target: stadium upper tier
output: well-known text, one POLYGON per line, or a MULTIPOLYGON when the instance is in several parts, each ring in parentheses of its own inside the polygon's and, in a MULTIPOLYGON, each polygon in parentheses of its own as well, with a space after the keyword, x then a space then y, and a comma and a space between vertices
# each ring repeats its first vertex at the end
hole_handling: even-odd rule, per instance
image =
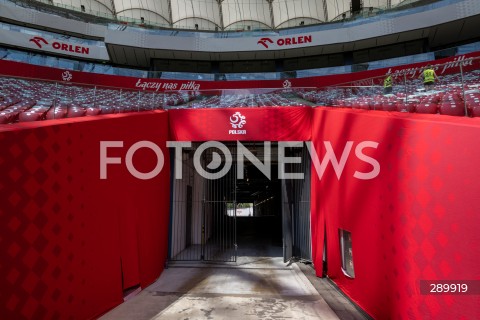
POLYGON ((138 22, 144 25, 178 29, 218 30, 271 30, 322 23, 347 19, 361 15, 374 15, 383 11, 413 6, 419 3, 425 3, 434 2, 435 0, 322 0, 181 0, 149 0, 145 1, 131 0, 36 0, 30 1, 31 5, 47 4, 114 20, 133 22, 138 22))

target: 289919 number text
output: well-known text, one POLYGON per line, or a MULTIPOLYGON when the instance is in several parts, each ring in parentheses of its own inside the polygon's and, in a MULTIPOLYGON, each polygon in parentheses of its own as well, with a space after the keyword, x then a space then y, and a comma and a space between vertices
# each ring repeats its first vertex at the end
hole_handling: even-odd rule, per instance
POLYGON ((474 294, 472 295, 480 294, 480 280, 420 280, 420 293, 424 295, 427 294, 431 295, 440 294, 474 294))
POLYGON ((448 284, 439 284, 431 283, 430 286, 430 292, 433 293, 446 293, 450 292, 452 293, 459 292, 464 293, 468 291, 468 286, 466 283, 448 284))

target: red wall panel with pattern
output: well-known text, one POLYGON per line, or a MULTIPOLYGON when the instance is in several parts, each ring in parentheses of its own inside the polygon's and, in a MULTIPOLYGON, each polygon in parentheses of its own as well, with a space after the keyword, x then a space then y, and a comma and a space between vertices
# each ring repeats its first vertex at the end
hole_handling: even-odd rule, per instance
MULTIPOLYGON (((163 269, 167 253, 169 198, 169 162, 165 142, 169 137, 167 112, 159 111, 134 114, 124 114, 0 126, 0 244, 0 314, 2 319, 86 319, 94 317, 123 302, 123 289, 137 285, 144 287, 154 281, 163 269), (127 170, 125 156, 134 142, 148 140, 158 145, 165 156, 164 169, 155 177, 148 180, 137 179, 127 170), (107 157, 120 157, 122 164, 107 164, 107 179, 100 179, 100 141, 123 141, 124 148, 108 148, 107 157)), ((141 148, 133 154, 132 163, 138 172, 150 172, 157 164, 157 156, 150 148, 141 148)))
POLYGON ((313 115, 312 140, 321 161, 329 142, 339 160, 348 141, 354 142, 339 178, 330 162, 320 179, 312 167, 312 229, 314 261, 318 275, 322 275, 322 259, 325 224, 327 243, 327 274, 345 293, 376 319, 480 319, 480 297, 478 293, 480 282, 479 260, 480 224, 480 168, 477 160, 480 159, 480 119, 449 117, 445 116, 400 114, 375 111, 341 110, 329 108, 315 108, 313 115), (476 295, 472 286, 469 294, 445 294, 433 295, 420 292, 420 280, 477 280, 476 295), (353 262, 355 277, 351 279, 341 271, 339 228, 351 232, 353 262), (363 180, 354 177, 356 171, 367 173, 374 169, 372 158, 381 166, 378 175, 371 179, 363 180), (356 146, 365 141, 379 143, 376 147, 364 148, 362 153, 372 159, 366 162, 355 153, 356 146))

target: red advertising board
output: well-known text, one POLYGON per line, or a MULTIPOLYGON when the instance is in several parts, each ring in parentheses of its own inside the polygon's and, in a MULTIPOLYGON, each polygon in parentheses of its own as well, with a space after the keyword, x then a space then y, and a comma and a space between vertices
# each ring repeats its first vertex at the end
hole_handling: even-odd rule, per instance
POLYGON ((171 133, 173 139, 179 141, 208 141, 212 140, 227 141, 306 141, 310 140, 311 133, 310 129, 311 123, 312 107, 261 107, 263 108, 189 109, 169 110, 171 133))
MULTIPOLYGON (((362 80, 385 76, 386 71, 391 71, 395 77, 403 76, 404 72, 410 78, 417 78, 420 74, 422 67, 426 66, 428 62, 406 65, 390 68, 386 68, 360 72, 304 78, 294 78, 286 80, 265 80, 231 81, 172 80, 166 79, 140 78, 81 72, 33 65, 12 61, 0 60, 0 75, 40 79, 54 81, 62 81, 79 84, 122 88, 126 89, 152 91, 158 92, 163 91, 190 91, 223 89, 227 90, 261 88, 280 88, 321 87, 345 84, 363 85, 362 80), (63 73, 68 71, 67 76, 63 73)), ((465 70, 480 69, 480 59, 474 59, 480 57, 480 51, 454 57, 437 60, 431 62, 434 66, 441 65, 436 67, 438 75, 460 72, 460 64, 465 70)), ((366 84, 372 84, 370 79, 366 84)))

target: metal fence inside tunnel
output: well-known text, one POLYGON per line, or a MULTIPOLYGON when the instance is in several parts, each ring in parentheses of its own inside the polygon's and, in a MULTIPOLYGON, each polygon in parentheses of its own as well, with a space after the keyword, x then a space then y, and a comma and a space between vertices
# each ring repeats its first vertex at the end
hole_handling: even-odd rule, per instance
POLYGON ((294 255, 311 261, 310 246, 310 205, 309 201, 310 183, 310 161, 305 146, 301 148, 286 148, 286 154, 299 157, 302 161, 297 164, 289 164, 285 166, 286 172, 304 172, 304 179, 287 182, 278 179, 278 143, 272 143, 268 156, 263 142, 241 142, 261 163, 271 160, 271 175, 267 177, 264 172, 247 159, 243 165, 237 164, 237 144, 233 142, 224 143, 232 156, 231 167, 221 178, 209 179, 198 170, 198 161, 206 172, 212 173, 220 171, 226 164, 226 155, 214 147, 202 147, 202 143, 193 143, 191 147, 182 149, 181 159, 177 159, 172 167, 172 181, 169 258, 170 262, 183 261, 237 262, 237 255, 280 256, 290 260, 294 255), (173 178, 174 166, 181 166, 182 170, 181 180, 173 178), (286 213, 284 203, 288 203, 293 208, 286 213), (282 195, 282 185, 287 193, 282 195), (285 250, 286 245, 292 249, 285 250), (198 151, 202 150, 200 157, 198 151))
POLYGON ((304 146, 302 149, 297 148, 293 148, 287 151, 297 157, 301 158, 301 162, 295 163, 290 163, 287 167, 287 172, 299 172, 303 173, 303 179, 285 179, 281 180, 282 197, 282 208, 283 246, 284 250, 283 254, 285 262, 292 259, 299 259, 312 262, 311 245, 310 203, 311 161, 307 150, 304 146))
MULTIPOLYGON (((200 144, 195 144, 190 148, 183 150, 181 162, 174 163, 182 166, 182 179, 173 179, 169 258, 170 261, 203 261, 236 262, 236 239, 235 235, 236 227, 236 214, 229 214, 228 208, 236 204, 236 194, 235 190, 236 180, 236 173, 235 162, 232 167, 221 179, 207 179, 197 172, 194 165, 194 153, 200 144)), ((202 152, 200 162, 205 171, 211 172, 210 168, 217 168, 223 166, 226 159, 221 159, 218 152, 215 148, 209 147, 202 152)), ((230 153, 235 153, 234 147, 230 147, 230 153)))

